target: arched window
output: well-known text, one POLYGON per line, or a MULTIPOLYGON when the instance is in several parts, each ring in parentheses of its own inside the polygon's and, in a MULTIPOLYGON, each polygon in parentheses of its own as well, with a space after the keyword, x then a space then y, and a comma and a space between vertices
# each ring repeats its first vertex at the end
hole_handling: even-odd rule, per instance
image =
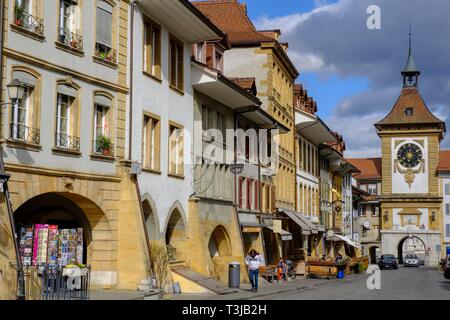
POLYGON ((16 67, 18 68, 13 68, 12 77, 12 81, 18 81, 25 86, 25 92, 23 98, 20 100, 12 100, 10 119, 10 138, 14 140, 19 140, 28 143, 38 145, 40 142, 39 121, 40 107, 40 86, 39 75, 24 68, 16 67))

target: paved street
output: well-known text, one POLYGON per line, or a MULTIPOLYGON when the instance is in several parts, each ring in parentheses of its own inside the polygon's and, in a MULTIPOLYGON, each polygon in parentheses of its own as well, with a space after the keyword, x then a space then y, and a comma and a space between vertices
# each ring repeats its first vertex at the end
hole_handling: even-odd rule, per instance
POLYGON ((366 285, 367 275, 355 277, 341 281, 319 286, 310 287, 306 289, 268 296, 253 298, 256 300, 260 299, 277 300, 301 300, 330 299, 361 300, 399 300, 403 299, 410 300, 426 300, 430 299, 443 300, 450 300, 450 280, 446 280, 441 273, 433 269, 423 267, 417 268, 405 268, 401 267, 397 270, 385 270, 381 271, 381 290, 368 290, 366 285))

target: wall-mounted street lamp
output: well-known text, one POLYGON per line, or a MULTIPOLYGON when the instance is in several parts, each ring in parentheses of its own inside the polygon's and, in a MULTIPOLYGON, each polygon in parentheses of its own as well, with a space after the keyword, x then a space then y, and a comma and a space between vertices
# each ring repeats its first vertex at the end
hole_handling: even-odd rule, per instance
MULTIPOLYGON (((18 285, 17 300, 25 300, 25 286, 22 262, 21 259, 18 244, 17 234, 16 229, 12 207, 7 183, 10 177, 10 176, 6 174, 5 169, 3 158, 3 154, 0 149, 0 191, 4 194, 6 201, 10 223, 14 241, 14 245, 18 275, 18 285)), ((25 92, 26 86, 21 82, 16 79, 13 82, 7 85, 7 90, 9 97, 12 102, 0 102, 0 106, 6 106, 17 102, 23 99, 25 92)))
MULTIPOLYGON (((22 100, 25 93, 25 89, 26 89, 25 85, 18 80, 16 78, 13 82, 7 85, 7 91, 10 99, 13 100, 22 100)), ((3 104, 7 104, 9 103, 5 103, 3 104)))
POLYGON ((384 216, 384 220, 387 221, 389 220, 389 215, 388 211, 385 211, 384 216))

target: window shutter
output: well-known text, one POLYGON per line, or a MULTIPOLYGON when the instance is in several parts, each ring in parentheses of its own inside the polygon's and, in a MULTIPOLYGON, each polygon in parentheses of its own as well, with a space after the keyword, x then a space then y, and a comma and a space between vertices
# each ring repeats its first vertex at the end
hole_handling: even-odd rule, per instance
POLYGON ((446 205, 446 215, 450 215, 450 205, 448 202, 446 205))
POLYGON ((450 183, 446 183, 445 186, 445 195, 450 195, 450 183))
POLYGON ((248 178, 247 179, 247 209, 251 209, 252 192, 252 179, 248 178))
POLYGON ((239 177, 238 188, 238 195, 239 199, 238 201, 238 205, 241 209, 243 206, 242 200, 243 192, 243 177, 239 177))
POLYGON ((257 180, 255 180, 255 203, 254 205, 255 209, 259 209, 259 181, 257 180))
POLYGON ((450 237, 450 224, 446 224, 446 237, 450 237))
POLYGON ((97 42, 102 44, 111 48, 112 46, 112 6, 105 1, 97 1, 97 11, 96 32, 97 30, 96 38, 97 42))

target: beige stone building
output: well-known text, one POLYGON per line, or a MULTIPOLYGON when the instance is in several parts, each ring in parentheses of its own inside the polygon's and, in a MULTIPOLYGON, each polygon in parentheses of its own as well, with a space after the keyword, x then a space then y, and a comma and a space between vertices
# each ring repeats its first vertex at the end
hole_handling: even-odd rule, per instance
MULTIPOLYGON (((45 224, 57 225, 61 228, 83 228, 83 250, 79 260, 91 266, 91 288, 136 289, 140 280, 149 276, 149 264, 142 218, 134 180, 129 171, 130 163, 126 154, 126 116, 128 88, 128 33, 129 1, 57 1, 54 6, 39 0, 19 1, 9 0, 1 2, 4 6, 2 64, 2 99, 11 103, 5 108, 1 118, 2 144, 7 174, 11 175, 9 186, 15 221, 18 227, 22 225, 45 224), (25 86, 25 95, 21 101, 9 101, 5 86, 17 80, 25 86)), ((14 283, 9 263, 14 261, 10 248, 11 240, 3 239, 9 252, 3 252, 1 265, 5 276, 0 281, 2 291, 14 283)), ((10 230, 6 224, 1 227, 10 230)))

